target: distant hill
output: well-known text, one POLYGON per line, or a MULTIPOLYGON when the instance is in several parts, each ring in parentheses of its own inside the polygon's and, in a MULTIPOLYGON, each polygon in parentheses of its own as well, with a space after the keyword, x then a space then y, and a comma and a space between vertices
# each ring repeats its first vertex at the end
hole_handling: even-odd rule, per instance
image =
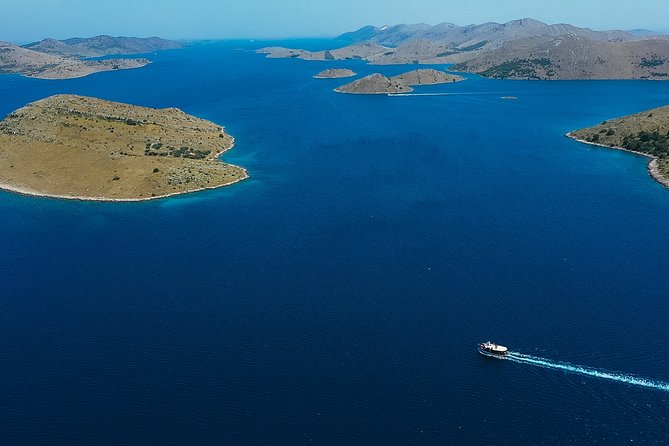
POLYGON ((47 39, 29 44, 23 47, 44 53, 68 57, 85 58, 124 54, 142 54, 162 50, 183 48, 182 44, 156 37, 148 38, 120 37, 114 37, 106 35, 102 35, 90 38, 75 38, 64 40, 47 39))
POLYGON ((477 73, 485 77, 520 79, 552 79, 559 80, 582 79, 669 79, 669 41, 660 39, 650 39, 612 43, 592 40, 570 34, 556 37, 541 36, 509 42, 497 49, 479 54, 467 61, 454 66, 453 70, 477 73))
POLYGON ((336 50, 315 52, 282 48, 265 48, 258 51, 272 57, 289 57, 310 60, 336 60, 359 59, 375 64, 456 64, 456 70, 475 73, 490 77, 520 79, 667 79, 669 75, 669 37, 640 31, 596 31, 567 24, 548 24, 532 19, 521 19, 502 24, 495 23, 461 26, 445 23, 434 26, 424 24, 375 27, 367 26, 355 31, 343 34, 338 38, 350 45, 336 50))
POLYGON ((111 59, 99 61, 86 61, 43 53, 4 42, 0 42, 0 74, 9 73, 19 74, 29 77, 45 79, 64 79, 81 77, 98 72, 142 67, 151 62, 146 59, 111 59))

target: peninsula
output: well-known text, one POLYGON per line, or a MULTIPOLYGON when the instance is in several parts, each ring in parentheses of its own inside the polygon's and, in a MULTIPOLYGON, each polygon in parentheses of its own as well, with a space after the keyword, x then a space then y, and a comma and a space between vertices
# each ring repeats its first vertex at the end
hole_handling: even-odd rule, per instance
POLYGON ((0 42, 0 74, 19 74, 27 77, 43 79, 69 79, 82 77, 99 72, 139 68, 151 63, 146 59, 116 59, 94 60, 82 60, 43 53, 4 42, 0 42))
POLYGON ((553 80, 640 79, 669 80, 669 37, 661 34, 618 31, 595 31, 566 24, 548 24, 527 18, 504 23, 486 23, 475 25, 459 26, 449 23, 432 26, 426 24, 385 26, 381 27, 369 26, 338 36, 344 47, 338 49, 315 51, 275 47, 262 48, 257 51, 271 58, 298 58, 308 60, 363 60, 376 65, 407 64, 455 64, 454 70, 479 74, 484 77, 508 79, 553 80))
POLYGON ((376 73, 354 81, 346 85, 337 88, 334 90, 341 93, 358 94, 390 94, 407 93, 413 91, 413 86, 428 85, 434 85, 462 81, 466 79, 463 77, 446 73, 435 69, 419 69, 388 78, 378 73, 376 73))
POLYGON ((182 44, 155 37, 149 38, 116 37, 108 36, 98 36, 91 38, 79 38, 64 40, 47 39, 21 47, 7 42, 0 42, 0 74, 17 74, 29 77, 43 79, 69 79, 82 77, 99 72, 139 68, 151 63, 147 58, 118 58, 99 60, 83 60, 87 58, 126 54, 135 54, 146 53, 160 50, 182 48, 182 44))
POLYGON ((30 195, 72 199, 104 201, 137 201, 163 197, 225 186, 248 178, 245 169, 221 162, 218 156, 233 147, 234 139, 219 126, 211 122, 191 116, 176 108, 155 109, 72 95, 56 95, 32 103, 13 112, 0 122, 0 189, 30 195))
POLYGON ((652 178, 669 188, 669 106, 655 109, 624 117, 606 121, 596 126, 569 132, 567 136, 580 142, 610 148, 628 151, 650 157, 649 170, 652 178))
POLYGON ((101 35, 89 38, 74 38, 63 40, 47 39, 22 46, 25 48, 40 52, 65 57, 82 58, 103 57, 101 56, 140 54, 158 51, 183 48, 183 44, 157 37, 146 38, 126 37, 115 37, 107 35, 101 35))

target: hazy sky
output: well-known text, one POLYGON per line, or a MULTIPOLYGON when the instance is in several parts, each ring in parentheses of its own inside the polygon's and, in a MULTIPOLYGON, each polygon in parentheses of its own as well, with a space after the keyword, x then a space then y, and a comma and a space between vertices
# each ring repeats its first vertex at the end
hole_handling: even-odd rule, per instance
POLYGON ((644 28, 669 32, 669 0, 626 1, 622 0, 474 0, 470 1, 424 0, 127 0, 0 0, 0 40, 25 43, 47 37, 64 38, 77 36, 84 37, 101 34, 144 36, 159 36, 178 39, 221 38, 247 38, 331 36, 368 24, 429 23, 451 22, 460 25, 490 21, 503 22, 519 18, 530 17, 552 23, 564 22, 595 29, 625 29, 644 28))

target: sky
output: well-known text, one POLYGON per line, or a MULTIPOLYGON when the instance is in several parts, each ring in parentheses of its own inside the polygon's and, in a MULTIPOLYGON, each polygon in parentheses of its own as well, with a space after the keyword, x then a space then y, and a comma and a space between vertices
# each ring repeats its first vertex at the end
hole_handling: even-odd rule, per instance
POLYGON ((535 0, 471 0, 459 1, 435 0, 142 0, 0 0, 0 40, 18 43, 27 43, 49 37, 57 38, 86 37, 103 34, 144 37, 157 36, 174 39, 225 39, 250 38, 330 37, 370 24, 378 26, 401 23, 424 23, 435 24, 447 22, 463 25, 490 21, 501 22, 528 17, 551 23, 566 23, 598 30, 609 29, 633 29, 642 28, 669 33, 669 0, 563 0, 557 1, 535 0))

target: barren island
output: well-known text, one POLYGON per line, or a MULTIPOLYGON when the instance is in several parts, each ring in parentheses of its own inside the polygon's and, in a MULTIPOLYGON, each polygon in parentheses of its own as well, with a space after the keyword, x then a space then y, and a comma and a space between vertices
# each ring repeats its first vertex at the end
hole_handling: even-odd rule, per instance
POLYGON ((226 133, 222 127, 208 121, 191 116, 176 108, 155 109, 73 95, 56 95, 32 103, 9 114, 0 124, 0 188, 22 194, 70 199, 105 201, 139 201, 231 185, 248 177, 246 170, 240 167, 224 163, 218 159, 221 154, 234 146, 234 138, 226 133))

